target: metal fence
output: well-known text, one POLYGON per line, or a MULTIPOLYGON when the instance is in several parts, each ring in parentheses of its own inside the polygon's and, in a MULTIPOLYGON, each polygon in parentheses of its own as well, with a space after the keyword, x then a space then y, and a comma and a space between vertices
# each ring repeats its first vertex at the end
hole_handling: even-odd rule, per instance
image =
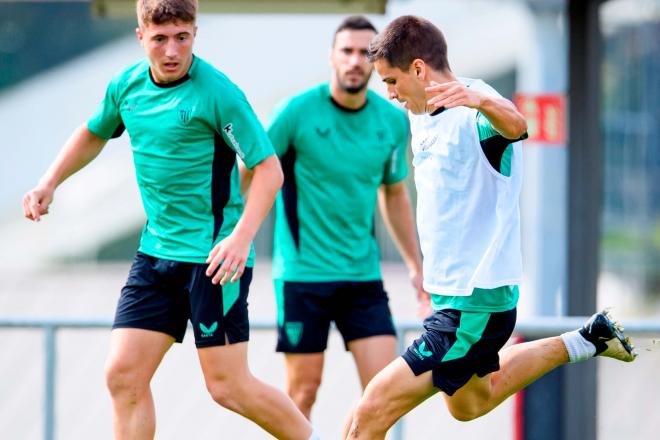
MULTIPOLYGON (((44 440, 55 440, 56 413, 55 407, 57 350, 57 332, 61 329, 106 329, 112 327, 112 321, 108 319, 28 319, 6 318, 0 317, 0 328, 41 329, 44 333, 44 372, 45 376, 43 398, 44 440)), ((580 327, 588 317, 539 317, 527 320, 522 320, 517 323, 515 333, 527 340, 557 335, 580 327)), ((660 335, 660 320, 638 320, 636 321, 626 321, 626 333, 632 336, 653 336, 660 335)), ((420 333, 422 328, 419 322, 401 322, 396 325, 398 336, 398 352, 402 353, 406 347, 406 335, 413 332, 420 333)), ((276 324, 271 321, 252 321, 250 330, 259 331, 276 331, 276 324)), ((392 432, 394 440, 403 440, 405 418, 402 418, 393 428, 392 432)))

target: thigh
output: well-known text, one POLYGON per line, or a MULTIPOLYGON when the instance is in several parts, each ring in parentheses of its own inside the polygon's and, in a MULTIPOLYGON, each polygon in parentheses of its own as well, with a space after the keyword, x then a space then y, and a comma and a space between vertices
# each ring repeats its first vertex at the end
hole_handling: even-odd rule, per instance
POLYGON ((148 383, 168 350, 174 342, 174 338, 166 334, 149 330, 130 328, 118 328, 111 331, 110 346, 106 366, 108 371, 122 375, 128 375, 140 382, 148 383))
POLYGON ((438 389, 433 385, 430 371, 419 375, 415 375, 405 361, 400 357, 389 364, 370 381, 360 402, 366 404, 369 409, 385 415, 392 423, 430 397, 437 393, 438 389))
POLYGON ((187 268, 185 263, 162 259, 138 253, 135 258, 129 273, 127 281, 121 292, 116 311, 113 325, 113 329, 124 328, 134 328, 161 332, 171 336, 178 342, 182 341, 185 334, 189 313, 188 299, 184 287, 187 268))
POLYGON ((373 377, 386 366, 396 358, 396 337, 389 335, 383 335, 357 339, 348 343, 348 347, 354 357, 363 390, 373 377))
POLYGON ((350 342, 359 339, 385 335, 396 336, 396 332, 394 327, 387 294, 383 287, 382 281, 365 281, 361 282, 342 282, 333 299, 333 318, 344 340, 347 349, 350 342))
POLYGON ((275 280, 275 288, 278 305, 278 334, 277 351, 288 353, 321 353, 326 349, 331 317, 330 310, 333 292, 335 288, 334 283, 314 282, 292 282, 275 280))
POLYGON ((287 379, 289 386, 294 386, 298 384, 307 384, 311 383, 320 384, 322 377, 324 362, 324 352, 319 353, 286 353, 285 358, 287 379))
POLYGON ((425 320, 424 325, 426 331, 408 348, 403 357, 417 375, 432 370, 433 384, 450 397, 468 383, 474 376, 483 377, 499 369, 499 351, 508 340, 515 325, 515 309, 505 312, 490 313, 486 312, 469 312, 447 309, 435 313, 425 320))
POLYGON ((245 342, 249 340, 248 296, 249 288, 252 278, 252 268, 246 267, 244 272, 240 279, 233 283, 227 282, 224 286, 212 284, 210 277, 206 276, 206 265, 194 264, 192 271, 189 287, 190 313, 190 319, 193 327, 196 344, 198 348, 245 342))
POLYGON ((207 384, 215 382, 231 383, 232 382, 240 382, 241 380, 251 376, 247 361, 247 341, 238 343, 219 346, 200 347, 197 351, 204 377, 207 384))

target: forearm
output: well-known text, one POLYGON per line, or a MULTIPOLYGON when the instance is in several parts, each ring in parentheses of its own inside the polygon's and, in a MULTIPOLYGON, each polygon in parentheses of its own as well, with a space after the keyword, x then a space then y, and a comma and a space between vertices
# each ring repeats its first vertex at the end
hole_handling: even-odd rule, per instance
POLYGON ((507 99, 488 96, 482 96, 480 104, 477 108, 490 122, 495 130, 508 139, 519 139, 527 130, 527 125, 525 119, 511 102, 507 99))
MULTIPOLYGON (((251 170, 247 170, 247 175, 251 176, 251 182, 249 184, 250 190, 243 213, 233 233, 241 235, 251 241, 254 237, 271 208, 283 181, 283 176, 279 162, 276 156, 270 156, 256 166, 251 170)), ((243 190, 243 183, 241 187, 243 190)))
POLYGON ((402 182, 395 188, 389 187, 385 185, 379 189, 379 203, 382 215, 388 231, 394 242, 411 274, 421 274, 421 257, 419 253, 416 229, 412 211, 411 203, 406 189, 402 182))
POLYGON ((106 141, 90 132, 84 124, 75 130, 66 142, 54 161, 41 178, 39 184, 55 188, 65 180, 88 164, 98 155, 105 145, 106 141))

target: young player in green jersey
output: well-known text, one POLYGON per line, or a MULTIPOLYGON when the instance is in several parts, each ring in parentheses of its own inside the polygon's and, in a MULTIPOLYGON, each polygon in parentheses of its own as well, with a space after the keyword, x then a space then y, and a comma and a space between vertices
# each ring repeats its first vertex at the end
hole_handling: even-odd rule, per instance
POLYGON ((372 42, 368 53, 379 75, 386 84, 390 98, 402 102, 409 111, 418 201, 417 222, 423 254, 424 288, 430 293, 435 313, 424 321, 425 332, 398 358, 376 375, 367 387, 355 411, 349 439, 383 439, 388 429, 403 415, 436 393, 442 392, 448 410, 457 420, 468 421, 486 414, 515 392, 560 365, 586 360, 598 355, 629 362, 637 356, 621 328, 606 312, 597 313, 580 329, 562 335, 503 348, 515 326, 519 283, 521 278, 520 227, 518 204, 522 179, 522 149, 518 140, 525 136, 526 122, 514 106, 483 81, 456 77, 449 67, 445 37, 433 24, 419 17, 405 16, 394 20, 372 42))
POLYGON ((242 92, 227 77, 193 54, 197 0, 137 0, 138 36, 148 58, 126 68, 111 80, 102 103, 86 125, 77 128, 37 186, 25 195, 23 205, 26 217, 37 222, 48 212, 56 187, 95 158, 109 140, 126 130, 130 136, 138 183, 147 219, 137 254, 117 307, 106 368, 106 377, 113 404, 115 439, 153 439, 156 417, 149 383, 169 347, 183 339, 188 320, 192 321, 198 353, 207 388, 215 402, 254 421, 277 438, 306 440, 314 437, 310 424, 285 394, 253 377, 247 365, 248 318, 247 299, 253 263, 252 239, 271 206, 282 181, 282 171, 269 140, 242 92), (254 172, 253 190, 244 206, 241 194, 236 155, 254 172))
POLYGON ((422 299, 427 299, 421 289, 421 266, 411 206, 404 181, 407 174, 408 125, 404 113, 366 87, 373 69, 366 56, 369 41, 377 31, 365 17, 355 16, 344 20, 335 32, 330 58, 332 73, 330 81, 307 90, 287 100, 272 115, 267 132, 284 167, 284 184, 276 203, 276 216, 273 273, 278 309, 278 351, 285 353, 288 393, 306 416, 310 416, 321 381, 330 322, 334 321, 355 361, 362 387, 366 386, 373 376, 396 356, 396 338, 386 292, 383 288, 378 245, 373 234, 375 209, 378 200, 385 221, 410 273, 413 286, 422 299))

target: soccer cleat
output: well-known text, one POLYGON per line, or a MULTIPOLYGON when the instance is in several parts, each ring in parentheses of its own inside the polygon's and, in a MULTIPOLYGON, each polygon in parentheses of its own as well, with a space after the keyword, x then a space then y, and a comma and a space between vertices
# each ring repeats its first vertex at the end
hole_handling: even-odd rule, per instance
POLYGON ((604 356, 627 362, 632 362, 637 356, 630 338, 625 336, 623 332, 624 328, 614 320, 608 309, 604 309, 603 311, 595 314, 587 321, 579 331, 582 336, 596 347, 596 356, 604 356))

